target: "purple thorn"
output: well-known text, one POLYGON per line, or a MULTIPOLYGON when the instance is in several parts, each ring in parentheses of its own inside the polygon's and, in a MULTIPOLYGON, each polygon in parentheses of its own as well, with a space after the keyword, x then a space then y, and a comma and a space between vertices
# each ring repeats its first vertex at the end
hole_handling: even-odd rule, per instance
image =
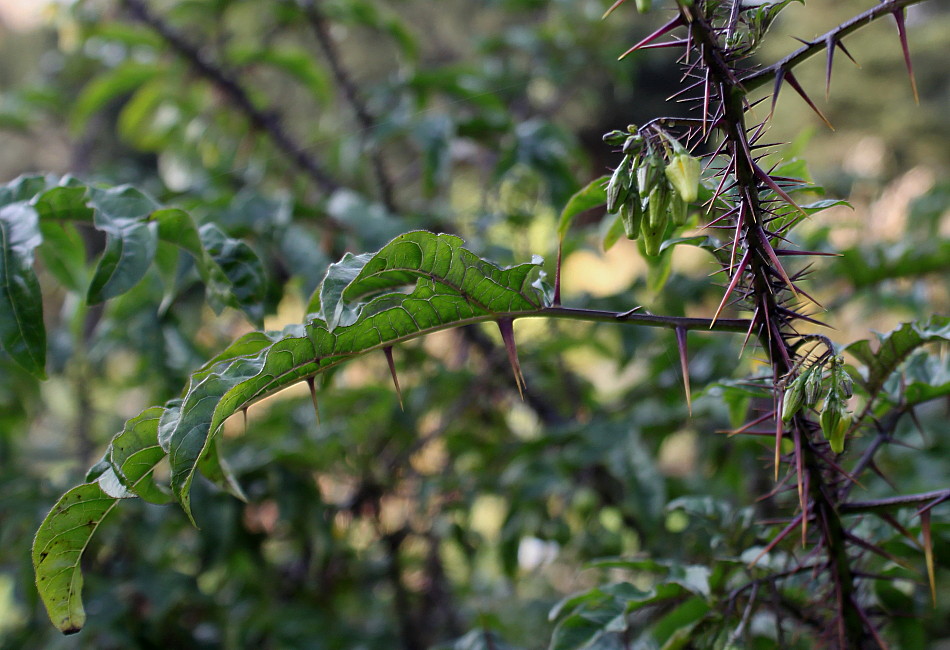
POLYGON ((497 324, 503 340, 514 375, 521 399, 525 399, 523 391, 526 385, 518 357, 513 331, 513 320, 510 318, 502 318, 497 320, 497 324))
POLYGON ((385 346, 383 349, 396 390, 399 403, 402 410, 405 410, 398 378, 394 362, 392 346, 385 346))

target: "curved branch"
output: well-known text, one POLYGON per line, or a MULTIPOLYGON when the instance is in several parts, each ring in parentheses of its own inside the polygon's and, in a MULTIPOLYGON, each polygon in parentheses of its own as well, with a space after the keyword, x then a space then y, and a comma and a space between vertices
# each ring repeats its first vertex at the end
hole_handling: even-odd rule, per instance
MULTIPOLYGON (((350 106, 364 135, 370 133, 376 126, 376 120, 360 96, 359 90, 349 73, 343 66, 339 54, 330 34, 325 16, 312 0, 302 0, 301 7, 330 68, 332 74, 346 101, 350 106)), ((398 211, 394 198, 393 183, 386 171, 379 148, 374 145, 370 151, 370 159, 379 190, 381 199, 386 208, 393 213, 398 211)))
POLYGON ((237 79, 210 60, 202 51, 152 11, 143 0, 120 0, 132 16, 158 33, 171 48, 190 63, 201 75, 219 87, 248 119, 254 128, 266 134, 278 149, 288 158, 324 192, 328 194, 340 188, 340 184, 325 170, 319 161, 298 145, 284 127, 278 115, 271 111, 262 110, 253 103, 248 92, 237 79))

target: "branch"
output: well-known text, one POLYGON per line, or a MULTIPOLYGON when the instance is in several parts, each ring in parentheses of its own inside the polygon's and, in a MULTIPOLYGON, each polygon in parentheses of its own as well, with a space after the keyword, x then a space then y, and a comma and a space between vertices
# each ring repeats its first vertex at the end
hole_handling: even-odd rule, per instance
POLYGON ((928 502, 940 503, 944 501, 950 500, 950 488, 928 492, 867 501, 856 501, 839 504, 839 511, 843 514, 855 514, 865 512, 872 512, 884 510, 892 510, 928 502))
MULTIPOLYGON (((329 32, 326 18, 312 0, 301 0, 301 7, 312 29, 337 84, 340 88, 345 99, 350 106, 364 135, 374 130, 376 126, 376 121, 361 98, 358 88, 347 71, 343 66, 338 52, 329 32)), ((387 174, 379 149, 374 145, 370 152, 370 158, 382 201, 391 214, 398 212, 393 195, 393 183, 387 174)))
POLYGON ((671 329, 702 330, 742 333, 748 332, 751 321, 746 319, 720 319, 667 316, 660 315, 565 307, 561 306, 550 306, 542 309, 535 313, 511 314, 514 318, 535 316, 601 322, 621 322, 653 327, 659 327, 671 329))
POLYGON ((285 129, 278 115, 271 111, 266 111, 255 106, 248 93, 236 78, 218 66, 166 22, 151 11, 143 0, 120 0, 133 16, 155 31, 181 56, 185 59, 204 77, 219 87, 248 119, 254 128, 265 133, 279 150, 287 157, 323 191, 328 194, 338 189, 340 185, 322 166, 318 161, 299 146, 285 129))
POLYGON ((746 92, 750 92, 762 86, 772 83, 777 75, 790 70, 815 54, 839 43, 841 39, 879 18, 900 12, 906 7, 926 0, 886 0, 881 3, 859 14, 822 35, 810 41, 806 41, 802 47, 776 62, 739 80, 746 92))

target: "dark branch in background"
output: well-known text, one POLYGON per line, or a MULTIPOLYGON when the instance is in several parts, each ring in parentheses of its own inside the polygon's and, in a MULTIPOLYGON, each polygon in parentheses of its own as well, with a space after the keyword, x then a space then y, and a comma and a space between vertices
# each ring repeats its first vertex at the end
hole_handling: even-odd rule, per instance
POLYGON ((926 0, 887 0, 867 10, 813 40, 805 42, 803 46, 775 63, 739 79, 742 86, 748 93, 773 81, 778 74, 788 71, 820 51, 827 49, 832 50, 839 45, 842 38, 881 17, 901 12, 906 7, 923 2, 926 0))
POLYGON ((254 128, 266 134, 278 149, 285 155, 324 192, 328 194, 340 188, 339 183, 323 169, 321 163, 299 146, 285 129, 278 115, 273 112, 263 110, 254 105, 248 93, 234 77, 206 57, 199 48, 192 44, 160 17, 150 11, 146 3, 141 0, 121 0, 132 16, 158 33, 169 46, 192 65, 200 74, 219 87, 248 119, 254 128))
POLYGON ((875 511, 897 509, 909 506, 925 504, 931 506, 950 500, 950 489, 944 489, 924 493, 905 495, 868 501, 843 503, 839 505, 839 510, 845 514, 852 514, 875 511))
MULTIPOLYGON (((376 126, 376 120, 361 98, 359 89, 348 72, 343 66, 337 49, 330 34, 326 18, 312 0, 301 0, 301 7, 324 55, 335 80, 351 108, 363 134, 364 145, 376 126)), ((393 184, 386 171, 379 146, 372 144, 369 154, 382 202, 391 213, 398 212, 393 193, 393 184)))

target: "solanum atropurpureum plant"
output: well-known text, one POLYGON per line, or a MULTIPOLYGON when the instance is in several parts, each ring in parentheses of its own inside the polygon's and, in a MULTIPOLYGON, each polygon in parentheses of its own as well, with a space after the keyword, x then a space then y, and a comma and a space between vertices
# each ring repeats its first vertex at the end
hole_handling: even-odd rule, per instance
MULTIPOLYGON (((725 0, 681 0, 653 10, 673 12, 662 26, 628 51, 666 47, 682 52, 682 99, 692 100, 692 111, 614 130, 603 139, 616 150, 617 167, 573 196, 564 208, 558 230, 564 239, 577 215, 604 205, 612 222, 604 246, 623 236, 636 240, 644 258, 656 268, 669 264, 673 246, 692 245, 709 250, 720 265, 724 289, 718 308, 703 318, 644 313, 634 304, 624 311, 582 309, 561 304, 559 263, 552 287, 540 273, 540 259, 505 268, 465 248, 457 236, 418 231, 401 234, 373 254, 347 255, 331 267, 309 303, 307 320, 277 332, 260 330, 241 337, 194 372, 180 397, 131 418, 81 484, 65 493, 40 526, 32 549, 37 587, 55 626, 69 634, 84 626, 81 559, 100 523, 123 499, 140 498, 153 503, 177 502, 192 518, 191 487, 198 473, 243 499, 219 446, 224 421, 290 385, 305 382, 317 404, 317 380, 353 358, 382 350, 396 381, 393 351, 400 344, 439 330, 492 321, 497 323, 519 391, 525 387, 511 323, 522 318, 572 319, 671 330, 679 350, 687 403, 690 399, 687 333, 739 336, 766 355, 769 373, 749 378, 742 389, 772 404, 734 432, 773 437, 774 493, 775 522, 758 528, 768 540, 706 566, 678 564, 675 558, 620 558, 601 565, 657 576, 649 589, 617 582, 569 597, 554 609, 552 647, 565 648, 640 641, 674 647, 740 647, 755 619, 773 622, 777 642, 820 641, 839 648, 884 647, 888 612, 875 595, 913 574, 904 569, 883 571, 876 563, 905 564, 882 544, 890 538, 867 520, 878 520, 918 546, 935 599, 931 511, 950 496, 948 487, 876 500, 852 500, 852 487, 876 469, 875 456, 894 441, 895 427, 921 404, 945 396, 950 387, 916 378, 895 383, 905 360, 923 346, 950 340, 950 319, 904 324, 878 341, 845 342, 798 330, 803 323, 814 323, 805 275, 809 257, 828 253, 798 249, 792 232, 805 217, 842 202, 829 199, 804 204, 810 188, 789 165, 767 166, 762 157, 775 151, 763 141, 768 121, 751 121, 752 93, 766 85, 772 87, 772 103, 786 84, 817 110, 793 72, 809 56, 824 51, 829 65, 846 36, 878 18, 893 17, 912 79, 903 15, 906 7, 924 0, 886 0, 767 66, 751 58, 777 15, 791 2, 753 3, 725 0), (166 461, 171 469, 167 485, 155 478, 154 469, 166 461), (919 520, 919 537, 904 516, 907 511, 919 520), (739 319, 722 316, 730 305, 743 312, 739 319)), ((253 251, 180 210, 163 207, 135 188, 100 189, 69 178, 25 177, 0 192, 0 302, 0 339, 10 358, 42 378, 46 351, 41 289, 31 266, 45 224, 67 220, 87 223, 107 236, 107 243, 85 296, 94 305, 129 291, 155 261, 158 246, 175 245, 192 258, 208 288, 209 304, 244 308, 254 320, 261 275, 253 251)), ((157 31, 187 57, 189 46, 171 32, 157 31)), ((125 2, 153 25, 155 19, 138 1, 125 2)))

